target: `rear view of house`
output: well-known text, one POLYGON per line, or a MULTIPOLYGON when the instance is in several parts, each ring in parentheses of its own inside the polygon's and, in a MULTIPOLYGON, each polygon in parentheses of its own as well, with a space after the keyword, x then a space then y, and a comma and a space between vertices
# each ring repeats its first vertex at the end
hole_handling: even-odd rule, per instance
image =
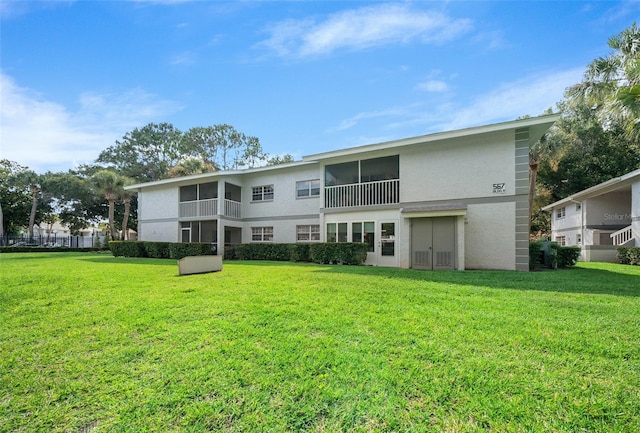
POLYGON ((620 246, 640 246, 640 169, 639 169, 584 190, 547 206, 542 209, 552 213, 551 218, 552 239, 562 245, 580 246, 582 248, 581 261, 601 261, 616 262, 616 248, 620 246))
POLYGON ((299 162, 244 170, 208 173, 129 186, 139 194, 138 235, 141 240, 212 242, 220 252, 225 245, 254 242, 292 243, 297 242, 362 242, 368 245, 367 265, 423 269, 528 269, 528 150, 557 119, 557 114, 538 117, 309 155, 299 162))

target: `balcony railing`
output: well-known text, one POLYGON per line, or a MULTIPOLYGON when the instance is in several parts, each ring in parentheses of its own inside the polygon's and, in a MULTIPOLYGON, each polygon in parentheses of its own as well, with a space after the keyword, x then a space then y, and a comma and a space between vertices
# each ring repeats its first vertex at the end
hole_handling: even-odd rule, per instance
POLYGON ((336 186, 325 186, 325 208, 336 208, 362 206, 368 206, 390 204, 397 204, 400 200, 400 196, 399 179, 379 181, 336 186))
POLYGON ((241 218, 241 203, 232 200, 224 199, 224 213, 219 214, 218 199, 207 199, 179 203, 179 218, 196 218, 203 217, 226 216, 234 218, 241 218))
POLYGON ((224 216, 235 218, 241 218, 241 203, 233 200, 225 199, 224 204, 224 216))
POLYGON ((611 234, 610 236, 613 240, 613 245, 621 246, 628 242, 632 240, 633 236, 632 231, 632 225, 626 227, 611 234))

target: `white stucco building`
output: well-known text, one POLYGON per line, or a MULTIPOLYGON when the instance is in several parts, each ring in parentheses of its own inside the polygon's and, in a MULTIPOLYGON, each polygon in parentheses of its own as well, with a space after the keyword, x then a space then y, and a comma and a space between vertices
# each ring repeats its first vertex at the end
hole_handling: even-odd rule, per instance
POLYGON ((542 208, 552 213, 551 220, 552 239, 562 245, 578 246, 582 248, 580 259, 584 261, 600 261, 617 262, 616 251, 617 246, 640 246, 640 169, 602 183, 542 208))
POLYGON ((221 252, 224 245, 254 242, 363 242, 369 245, 367 264, 418 269, 493 269, 528 270, 528 150, 557 119, 557 114, 428 135, 304 156, 301 162, 245 170, 209 173, 134 185, 127 188, 138 192, 138 236, 140 240, 160 241, 213 242, 221 252))

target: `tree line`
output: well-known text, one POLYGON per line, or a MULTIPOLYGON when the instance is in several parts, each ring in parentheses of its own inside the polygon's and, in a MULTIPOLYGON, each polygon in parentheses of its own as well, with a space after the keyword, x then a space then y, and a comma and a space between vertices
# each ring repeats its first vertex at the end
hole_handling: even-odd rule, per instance
POLYGON ((564 100, 556 105, 561 117, 544 137, 532 147, 529 155, 531 180, 530 185, 531 233, 535 235, 546 235, 550 229, 550 214, 540 209, 546 205, 603 182, 640 168, 640 29, 634 24, 607 40, 611 51, 607 56, 595 59, 588 65, 581 81, 566 90, 564 100))
MULTIPOLYGON (((117 239, 119 231, 127 233, 127 227, 136 226, 137 199, 122 188, 128 184, 221 170, 230 170, 293 162, 291 155, 271 157, 264 152, 257 137, 246 135, 225 124, 206 127, 194 127, 184 133, 168 123, 150 124, 127 133, 113 145, 102 151, 93 163, 80 166, 67 172, 38 174, 16 162, 0 160, 0 233, 16 233, 26 229, 32 236, 34 225, 59 221, 75 232, 98 222, 108 220, 111 238, 117 239)), ((549 214, 540 210, 543 206, 577 192, 640 167, 640 31, 635 23, 607 41, 612 51, 608 56, 596 59, 588 65, 581 82, 570 87, 555 108, 562 116, 542 139, 531 147, 529 158, 530 174, 530 228, 533 235, 547 234, 550 228, 549 214)))
POLYGON ((232 126, 225 124, 203 127, 193 127, 184 133, 169 123, 151 123, 126 133, 121 140, 101 152, 95 161, 64 172, 48 172, 40 174, 14 161, 0 160, 0 234, 18 234, 26 230, 30 237, 34 237, 34 227, 44 223, 51 224, 57 221, 70 228, 72 233, 107 220, 109 235, 112 240, 127 236, 129 227, 136 227, 137 203, 135 195, 123 188, 127 185, 219 170, 231 170, 294 162, 291 155, 269 156, 263 149, 258 138, 239 132, 232 126))

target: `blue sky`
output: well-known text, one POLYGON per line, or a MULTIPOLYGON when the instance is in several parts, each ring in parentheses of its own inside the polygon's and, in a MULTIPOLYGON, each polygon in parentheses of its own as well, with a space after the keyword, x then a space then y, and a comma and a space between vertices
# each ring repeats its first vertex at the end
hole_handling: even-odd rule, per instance
POLYGON ((610 52, 607 40, 640 18, 640 1, 475 2, 256 1, 29 1, 3 0, 0 4, 1 34, 0 72, 1 92, 0 156, 39 171, 63 171, 94 160, 102 150, 118 141, 126 132, 151 122, 168 122, 180 129, 226 123, 247 134, 259 137, 264 150, 271 155, 292 154, 296 159, 308 154, 541 114, 562 99, 565 88, 580 81, 587 63, 610 52))

